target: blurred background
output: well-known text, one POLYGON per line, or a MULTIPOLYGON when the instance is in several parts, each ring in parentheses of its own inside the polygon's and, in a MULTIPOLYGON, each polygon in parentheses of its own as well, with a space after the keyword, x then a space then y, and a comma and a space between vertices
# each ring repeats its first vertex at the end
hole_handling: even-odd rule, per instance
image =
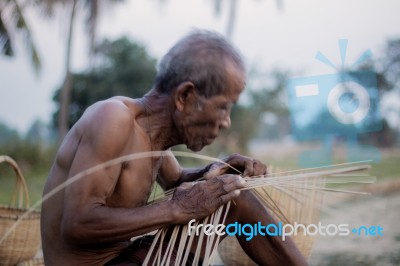
MULTIPOLYGON (((361 239, 325 238, 317 239, 310 262, 316 265, 400 265, 400 229, 397 224, 400 197, 393 193, 399 191, 400 169, 400 23, 400 3, 396 0, 373 1, 317 0, 129 0, 0 0, 0 154, 8 154, 19 163, 26 178, 33 202, 40 199, 45 180, 58 146, 66 132, 79 118, 87 107, 97 101, 117 95, 140 97, 151 87, 156 71, 157 62, 177 40, 194 28, 214 30, 226 36, 241 52, 245 60, 248 78, 246 91, 231 113, 232 128, 224 132, 216 142, 201 152, 218 158, 236 152, 254 156, 275 167, 285 170, 358 160, 373 160, 370 174, 377 177, 377 183, 366 188, 374 195, 366 199, 336 203, 341 208, 338 217, 324 217, 329 221, 355 214, 366 222, 386 224, 385 236, 378 240, 371 237, 361 239), (322 129, 339 122, 326 116, 327 104, 323 96, 315 98, 310 104, 311 120, 302 126, 301 132, 319 132, 318 136, 307 139, 298 134, 298 111, 293 106, 288 84, 295 79, 313 77, 317 80, 340 73, 354 73, 353 78, 364 70, 376 81, 369 89, 370 100, 376 105, 368 114, 378 126, 368 129, 355 123, 351 135, 348 131, 332 130, 327 132, 322 129), (347 40, 347 49, 341 49, 338 40, 347 40), (316 60, 317 51, 326 59, 316 60), (362 214, 355 213, 354 209, 363 210, 362 214), (360 57, 366 59, 355 65, 360 57), (319 103, 321 108, 311 108, 319 103)), ((8 203, 14 182, 11 170, 0 164, 0 203, 8 203)), ((186 165, 201 164, 205 162, 183 160, 186 165)), ((354 108, 365 108, 358 98, 354 108)))

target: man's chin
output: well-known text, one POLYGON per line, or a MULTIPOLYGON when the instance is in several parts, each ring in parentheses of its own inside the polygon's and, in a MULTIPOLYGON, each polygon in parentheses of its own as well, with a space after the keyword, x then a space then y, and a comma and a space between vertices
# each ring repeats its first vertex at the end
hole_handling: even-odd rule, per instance
POLYGON ((205 145, 198 145, 190 146, 186 145, 187 148, 194 152, 198 152, 202 150, 203 149, 205 145))
POLYGON ((195 143, 192 145, 186 145, 188 149, 190 149, 192 151, 196 152, 201 151, 204 147, 209 145, 212 144, 213 140, 212 141, 204 143, 205 142, 201 142, 195 143))

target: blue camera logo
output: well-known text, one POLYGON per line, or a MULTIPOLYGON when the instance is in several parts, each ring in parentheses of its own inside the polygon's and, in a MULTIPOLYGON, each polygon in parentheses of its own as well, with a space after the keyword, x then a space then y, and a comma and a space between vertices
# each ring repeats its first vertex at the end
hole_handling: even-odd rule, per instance
MULTIPOLYGON (((377 87, 377 81, 375 72, 367 70, 365 71, 352 71, 355 67, 371 57, 372 53, 368 49, 349 70, 340 70, 334 74, 323 75, 290 79, 287 84, 287 89, 293 134, 297 140, 301 141, 314 140, 320 140, 325 144, 324 151, 315 154, 315 158, 331 157, 332 143, 332 139, 336 136, 348 139, 348 155, 351 149, 354 151, 354 144, 359 133, 375 132, 380 130, 382 126, 382 121, 379 109, 379 95, 377 87)), ((347 44, 347 40, 339 40, 339 44, 342 60, 342 69, 344 67, 347 44)), ((337 69, 322 53, 318 52, 315 58, 337 69)), ((309 152, 306 157, 311 158, 309 152)))

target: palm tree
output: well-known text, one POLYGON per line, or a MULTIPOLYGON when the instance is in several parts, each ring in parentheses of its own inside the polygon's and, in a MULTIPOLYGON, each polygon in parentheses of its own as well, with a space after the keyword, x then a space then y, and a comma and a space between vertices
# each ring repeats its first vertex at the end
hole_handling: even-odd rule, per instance
POLYGON ((74 25, 75 15, 77 0, 73 0, 69 2, 70 8, 69 27, 68 31, 66 51, 65 58, 65 76, 60 96, 60 114, 58 128, 58 139, 60 144, 68 129, 68 119, 69 107, 71 99, 72 82, 71 63, 72 37, 74 30, 74 25))
MULTIPOLYGON (((60 96, 60 111, 58 125, 58 138, 60 143, 68 130, 68 122, 70 102, 71 100, 72 81, 73 76, 71 70, 72 41, 74 30, 74 26, 77 12, 84 12, 87 16, 87 30, 89 38, 89 47, 90 55, 93 53, 96 35, 96 29, 99 16, 99 8, 101 4, 104 4, 104 1, 96 0, 42 0, 47 13, 51 17, 55 8, 62 6, 68 13, 68 25, 66 41, 65 62, 65 74, 62 88, 60 96)), ((107 2, 120 2, 123 0, 109 0, 107 2)))
POLYGON ((41 65, 40 59, 33 40, 31 32, 27 23, 24 15, 23 10, 26 5, 26 2, 20 3, 20 1, 14 0, 0 0, 0 54, 8 56, 15 56, 15 44, 20 36, 22 36, 28 52, 30 57, 30 59, 35 71, 38 73, 40 71, 41 65))
MULTIPOLYGON (((229 3, 229 12, 225 35, 228 39, 232 39, 233 32, 234 32, 236 17, 238 0, 230 0, 229 3)), ((214 12, 217 17, 221 14, 221 0, 214 0, 214 12)), ((283 8, 283 0, 276 0, 277 8, 280 10, 284 9, 283 8)))

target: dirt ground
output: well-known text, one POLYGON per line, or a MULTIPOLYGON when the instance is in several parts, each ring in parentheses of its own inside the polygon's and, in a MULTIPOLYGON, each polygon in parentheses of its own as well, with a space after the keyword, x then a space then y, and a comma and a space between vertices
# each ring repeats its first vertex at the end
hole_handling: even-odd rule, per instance
MULTIPOLYGON (((350 228, 362 226, 381 226, 383 229, 383 236, 370 236, 349 234, 349 236, 318 236, 315 242, 312 254, 309 261, 311 265, 400 265, 400 190, 393 190, 387 193, 376 193, 370 196, 358 196, 352 199, 331 205, 329 213, 323 214, 320 221, 324 224, 335 224, 346 223, 350 225, 350 228)), ((390 185, 388 187, 392 187, 396 184, 390 185)))
MULTIPOLYGON (((353 191, 360 191, 372 193, 370 195, 358 195, 338 193, 325 193, 324 204, 324 210, 322 211, 320 220, 323 225, 333 224, 337 225, 342 224, 348 224, 350 230, 364 226, 368 227, 375 226, 383 227, 382 236, 366 236, 364 230, 360 236, 351 233, 347 236, 326 236, 316 235, 313 249, 308 261, 311 266, 363 265, 372 266, 400 265, 400 179, 394 179, 367 185, 347 187, 347 189, 353 191)), ((242 263, 225 263, 225 265, 251 265, 242 260, 242 263)), ((223 259, 219 258, 215 260, 215 265, 224 265, 223 259)))

